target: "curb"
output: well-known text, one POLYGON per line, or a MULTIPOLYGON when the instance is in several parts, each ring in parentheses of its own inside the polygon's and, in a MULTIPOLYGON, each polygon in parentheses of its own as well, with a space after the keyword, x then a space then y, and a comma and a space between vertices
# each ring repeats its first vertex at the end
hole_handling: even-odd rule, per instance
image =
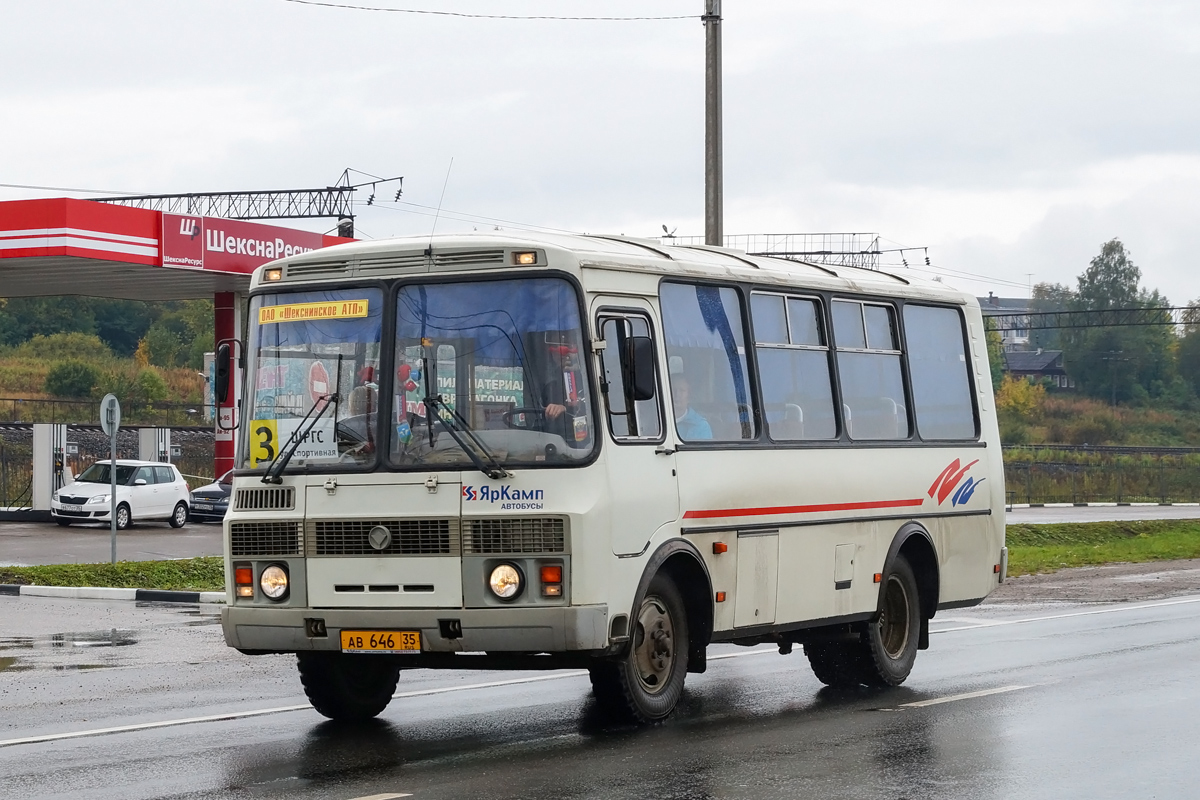
POLYGON ((90 587, 63 587, 53 586, 0 584, 0 595, 51 597, 76 599, 127 600, 147 602, 165 602, 198 604, 202 603, 221 604, 225 602, 226 596, 224 592, 199 592, 122 588, 90 587))
POLYGON ((1200 502, 1181 502, 1171 503, 1149 502, 1097 502, 1079 503, 1065 502, 1063 503, 1015 503, 1006 505, 1006 509, 1051 508, 1094 507, 1200 507, 1200 502))

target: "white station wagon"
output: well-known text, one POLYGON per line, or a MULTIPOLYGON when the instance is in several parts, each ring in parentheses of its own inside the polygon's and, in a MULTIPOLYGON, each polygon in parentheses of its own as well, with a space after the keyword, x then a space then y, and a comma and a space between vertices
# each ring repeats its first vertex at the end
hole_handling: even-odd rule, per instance
MULTIPOLYGON (((189 486, 173 464, 131 460, 118 460, 116 469, 117 529, 127 529, 134 521, 165 520, 174 528, 182 527, 188 520, 189 486)), ((82 522, 110 522, 110 460, 94 462, 76 478, 75 482, 56 491, 51 502, 52 518, 61 526, 82 522)))

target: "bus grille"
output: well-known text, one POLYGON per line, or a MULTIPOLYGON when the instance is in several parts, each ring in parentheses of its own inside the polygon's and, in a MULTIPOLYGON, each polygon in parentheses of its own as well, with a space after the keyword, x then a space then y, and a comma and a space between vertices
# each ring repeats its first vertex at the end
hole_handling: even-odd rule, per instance
POLYGON ((428 555, 460 555, 458 520, 439 519, 407 520, 311 520, 306 523, 306 533, 310 545, 309 552, 319 556, 428 555), (370 543, 369 532, 375 526, 384 526, 391 534, 390 544, 382 550, 375 549, 370 543))
POLYGON ((532 518, 495 518, 466 520, 466 533, 463 546, 464 553, 474 554, 519 553, 561 553, 566 551, 565 521, 560 518, 532 518))
POLYGON ((233 557, 247 556, 302 555, 299 523, 284 521, 249 521, 231 523, 230 538, 230 552, 233 557))
POLYGON ((294 488, 289 486, 283 487, 241 488, 235 491, 235 510, 290 510, 294 508, 295 502, 294 488))

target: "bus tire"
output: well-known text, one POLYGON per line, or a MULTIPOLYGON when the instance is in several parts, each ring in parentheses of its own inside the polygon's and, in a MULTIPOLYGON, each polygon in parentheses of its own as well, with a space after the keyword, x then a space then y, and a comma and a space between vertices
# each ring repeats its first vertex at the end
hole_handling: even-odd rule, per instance
POLYGON ((921 616, 919 592, 915 574, 907 559, 902 555, 897 555, 885 577, 878 611, 875 618, 869 623, 861 645, 863 669, 862 674, 863 682, 871 686, 898 686, 908 677, 914 665, 917 653, 921 627, 921 616))
POLYGON ((400 668, 395 660, 386 656, 347 654, 337 652, 320 651, 297 653, 298 669, 306 695, 315 709, 328 718, 340 721, 359 721, 374 718, 386 708, 390 701, 397 685, 400 668))
POLYGON ((682 694, 686 677, 689 648, 689 627, 682 596, 670 576, 660 572, 651 581, 634 619, 628 652, 622 658, 605 669, 589 670, 597 698, 615 700, 618 711, 633 722, 646 725, 661 722, 674 711, 682 694))
POLYGON ((820 682, 835 688, 851 688, 864 682, 864 669, 861 645, 851 642, 834 641, 830 642, 812 642, 804 644, 804 651, 814 674, 820 682))

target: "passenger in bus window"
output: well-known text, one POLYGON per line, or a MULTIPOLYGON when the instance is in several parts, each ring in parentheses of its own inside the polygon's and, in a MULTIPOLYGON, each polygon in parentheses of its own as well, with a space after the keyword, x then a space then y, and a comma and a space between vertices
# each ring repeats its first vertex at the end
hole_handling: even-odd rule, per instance
POLYGON ((689 405, 690 387, 687 377, 680 375, 676 375, 671 377, 672 398, 676 419, 676 430, 681 440, 687 441, 713 439, 713 433, 707 420, 689 405))

